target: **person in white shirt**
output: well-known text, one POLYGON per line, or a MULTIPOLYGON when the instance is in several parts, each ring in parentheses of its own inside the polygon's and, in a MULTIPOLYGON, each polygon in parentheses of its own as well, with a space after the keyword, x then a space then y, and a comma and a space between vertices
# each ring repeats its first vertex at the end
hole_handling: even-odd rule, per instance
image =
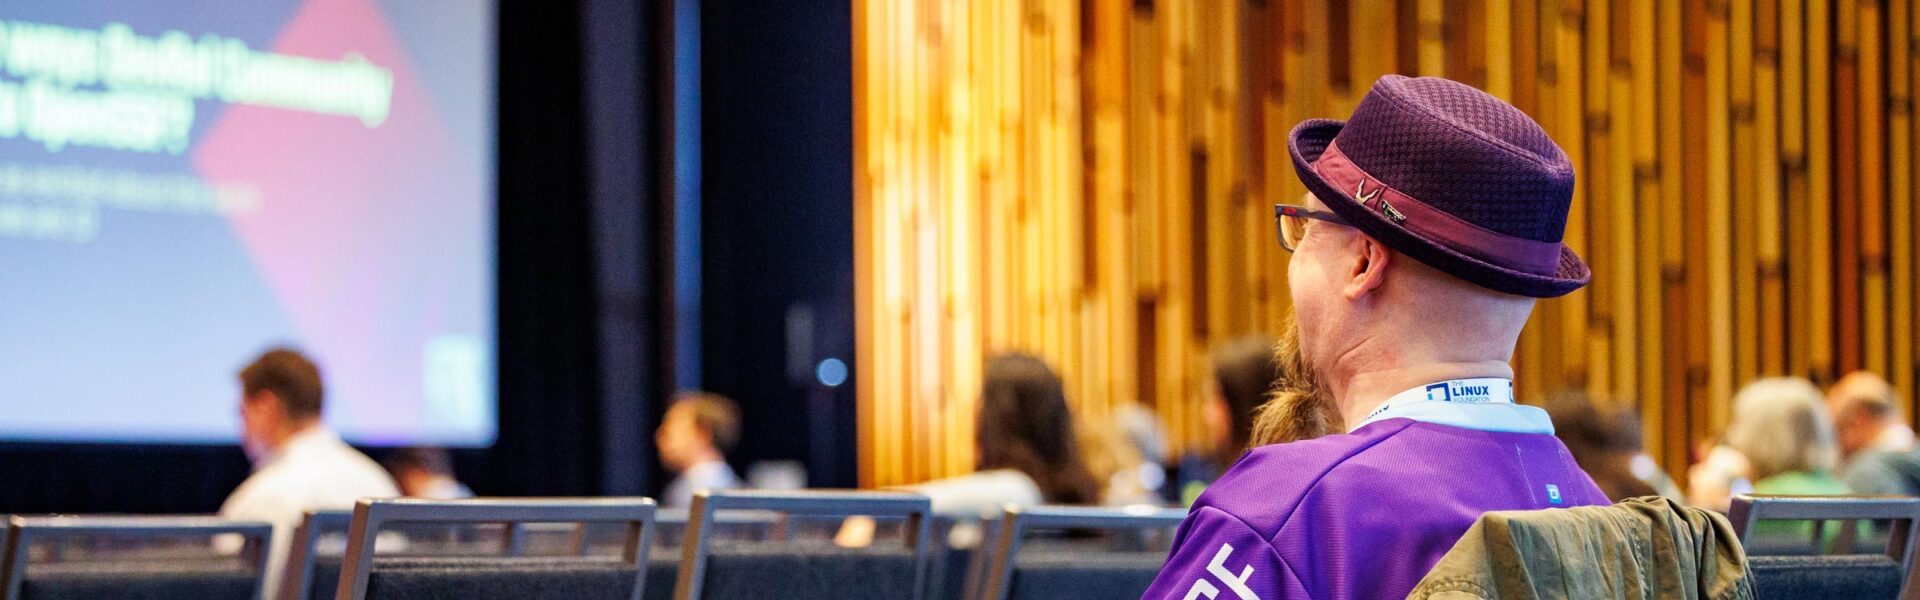
POLYGON ((1899 400, 1891 384, 1878 375, 1867 371, 1858 371, 1841 378, 1827 393, 1827 406, 1836 426, 1843 462, 1862 452, 1905 452, 1915 447, 1915 432, 1904 423, 1899 400))
POLYGON ((1842 378, 1827 391, 1826 406, 1834 424, 1840 455, 1838 474, 1854 493, 1865 495, 1920 495, 1920 449, 1916 449, 1914 431, 1906 423, 1906 416, 1901 408, 1905 403, 1887 379, 1868 371, 1857 371, 1842 378))
POLYGON ((656 433, 656 444, 662 465, 680 475, 667 487, 662 499, 663 506, 676 507, 690 506, 694 493, 700 490, 719 490, 741 487, 741 481, 726 461, 726 455, 739 440, 741 419, 736 405, 724 396, 705 392, 682 392, 675 397, 666 412, 656 433))
POLYGON ((412 498, 436 500, 470 499, 474 493, 454 476, 451 457, 445 449, 426 447, 410 447, 396 450, 386 457, 383 464, 392 475, 402 495, 412 498))
POLYGON ((223 504, 219 515, 231 519, 268 522, 274 526, 274 543, 269 551, 267 591, 276 591, 293 531, 308 510, 349 510, 359 498, 399 496, 393 481, 378 464, 349 446, 321 422, 324 389, 318 368, 302 354, 290 349, 278 348, 268 351, 240 371, 242 444, 255 470, 223 504))

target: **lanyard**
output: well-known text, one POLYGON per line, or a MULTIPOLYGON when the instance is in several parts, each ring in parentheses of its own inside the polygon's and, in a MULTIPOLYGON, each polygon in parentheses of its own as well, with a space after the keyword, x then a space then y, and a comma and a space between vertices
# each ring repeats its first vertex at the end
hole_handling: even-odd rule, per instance
POLYGON ((1383 418, 1391 418, 1387 413, 1393 408, 1425 402, 1438 402, 1468 404, 1514 404, 1513 380, 1501 378, 1471 378, 1439 382, 1406 390, 1389 398, 1352 429, 1383 418))

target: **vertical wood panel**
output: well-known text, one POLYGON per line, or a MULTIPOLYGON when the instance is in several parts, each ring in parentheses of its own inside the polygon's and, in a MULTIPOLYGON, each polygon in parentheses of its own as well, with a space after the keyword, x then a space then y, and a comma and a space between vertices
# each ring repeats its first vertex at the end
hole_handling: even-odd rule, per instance
POLYGON ((1756 164, 1760 159, 1756 135, 1754 0, 1727 0, 1729 36, 1729 113, 1732 131, 1730 198, 1722 218, 1728 219, 1732 236, 1732 261, 1734 324, 1733 345, 1734 351, 1733 382, 1751 381, 1759 372, 1758 334, 1759 306, 1758 267, 1756 237, 1760 220, 1754 212, 1759 207, 1753 201, 1762 182, 1752 175, 1757 173, 1756 164), (1737 212, 1731 199, 1739 199, 1740 206, 1737 212))
MULTIPOLYGON (((1889 159, 1889 204, 1888 220, 1891 287, 1890 308, 1890 377, 1896 388, 1907 391, 1907 398, 1912 402, 1916 380, 1916 353, 1913 345, 1902 340, 1914 337, 1916 323, 1915 268, 1915 192, 1913 172, 1915 165, 1913 103, 1916 70, 1920 70, 1920 62, 1913 59, 1915 11, 1911 0, 1893 0, 1888 16, 1889 30, 1887 35, 1889 83, 1888 101, 1890 146, 1889 159)), ((1917 412, 1910 406, 1907 413, 1917 412)))
MULTIPOLYGON (((1735 264, 1740 259, 1733 254, 1733 231, 1740 222, 1732 219, 1731 158, 1733 152, 1730 95, 1732 83, 1727 6, 1724 2, 1710 3, 1705 18, 1705 89, 1706 123, 1705 206, 1703 218, 1707 228, 1707 253, 1717 259, 1708 260, 1706 275, 1708 304, 1713 308, 1705 312, 1708 322, 1708 396, 1718 405, 1726 404, 1736 385, 1735 325, 1736 311, 1726 309, 1735 306, 1735 264)), ((1717 406, 1712 412, 1719 425, 1724 425, 1726 411, 1717 406)))
POLYGON ((1886 222, 1886 123, 1884 110, 1887 100, 1883 93, 1882 3, 1887 0, 1856 0, 1858 9, 1859 129, 1859 256, 1861 305, 1861 368, 1888 374, 1888 264, 1886 222))
POLYGON ((1806 372, 1814 377, 1832 379, 1836 360, 1833 306, 1834 302, 1832 224, 1833 193, 1834 101, 1832 54, 1829 50, 1832 39, 1831 0, 1806 0, 1804 18, 1806 24, 1804 50, 1807 62, 1805 85, 1807 192, 1804 206, 1805 227, 1796 233, 1808 241, 1804 254, 1808 268, 1805 281, 1794 286, 1808 295, 1805 310, 1795 312, 1805 324, 1806 372))
POLYGON ((1663 385, 1657 395, 1641 398, 1646 424, 1660 423, 1659 429, 1647 429, 1649 447, 1662 450, 1654 455, 1678 478, 1679 466, 1686 464, 1690 450, 1692 416, 1688 410, 1689 349, 1698 343, 1689 336, 1689 309, 1686 284, 1689 273, 1686 250, 1688 192, 1683 185, 1689 175, 1685 161, 1674 159, 1685 155, 1688 147, 1685 141, 1684 48, 1681 3, 1660 1, 1657 23, 1659 42, 1659 153, 1665 160, 1655 163, 1661 180, 1659 215, 1664 332, 1662 354, 1663 385))
POLYGON ((1754 98, 1755 154, 1753 175, 1756 182, 1751 212, 1745 217, 1754 223, 1757 288, 1758 331, 1756 336, 1757 372, 1772 375, 1785 373, 1786 323, 1790 322, 1785 307, 1781 222, 1783 189, 1781 148, 1780 60, 1780 0, 1757 0, 1753 17, 1754 37, 1754 98))
POLYGON ((1755 376, 1788 372, 1828 381, 1847 368, 1885 371, 1910 397, 1916 378, 1917 265, 1914 90, 1919 81, 1914 0, 1157 0, 854 0, 855 257, 861 483, 885 486, 960 473, 972 467, 972 419, 982 362, 990 352, 1019 349, 1042 354, 1062 372, 1078 414, 1096 420, 1129 403, 1148 405, 1165 421, 1176 448, 1197 447, 1210 437, 1199 415, 1209 347, 1230 336, 1277 329, 1289 309, 1285 253, 1275 245, 1269 206, 1301 195, 1284 136, 1302 118, 1345 116, 1377 76, 1391 72, 1445 75, 1477 84, 1534 116, 1575 163, 1578 185, 1564 241, 1588 260, 1596 276, 1593 287, 1539 305, 1515 355, 1520 391, 1530 400, 1558 388, 1585 388, 1641 407, 1650 450, 1670 472, 1680 473, 1693 444, 1720 432, 1736 387, 1755 376))

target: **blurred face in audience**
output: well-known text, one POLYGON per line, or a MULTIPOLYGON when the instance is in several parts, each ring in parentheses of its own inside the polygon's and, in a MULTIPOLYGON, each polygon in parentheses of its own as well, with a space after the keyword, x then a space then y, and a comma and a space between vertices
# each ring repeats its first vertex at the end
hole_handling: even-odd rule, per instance
POLYGON ((697 424, 690 409, 682 404, 668 409, 656 434, 656 444, 662 463, 670 469, 681 471, 714 452, 711 434, 697 424))
POLYGON ((1842 455, 1851 455, 1872 445, 1880 435, 1899 420, 1898 400, 1890 383, 1873 373, 1862 371, 1845 376, 1829 390, 1825 399, 1827 408, 1834 422, 1842 455))
POLYGON ((1209 379, 1207 383, 1207 397, 1203 409, 1203 422, 1208 430, 1213 433, 1213 441, 1217 448, 1232 444, 1232 432, 1231 409, 1217 380, 1209 379))
POLYGON ((250 460, 258 460, 278 445, 284 439, 286 426, 286 411, 272 391, 263 390, 250 395, 243 394, 240 404, 240 412, 242 427, 242 446, 250 460))
POLYGON ((409 466, 395 470, 392 474, 401 494, 408 497, 428 497, 433 489, 435 482, 435 474, 423 468, 409 466))

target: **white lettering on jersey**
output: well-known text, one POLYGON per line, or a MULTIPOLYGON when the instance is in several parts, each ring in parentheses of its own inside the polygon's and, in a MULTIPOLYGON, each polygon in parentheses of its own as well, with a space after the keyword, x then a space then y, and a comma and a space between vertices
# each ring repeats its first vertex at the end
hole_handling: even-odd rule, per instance
MULTIPOLYGON (((1206 568, 1210 574, 1219 579, 1242 600, 1259 600, 1259 597, 1244 583, 1254 572, 1252 565, 1246 565, 1237 577, 1223 564, 1234 549, 1230 544, 1223 544, 1206 568)), ((1198 579, 1194 583, 1183 600, 1194 600, 1203 595, 1209 600, 1216 599, 1220 590, 1207 579, 1198 579)))
POLYGON ((1222 547, 1209 564, 1208 571, 1215 576, 1219 578, 1242 600, 1259 600, 1252 590, 1245 585, 1245 581, 1250 578, 1254 571, 1252 565, 1246 565, 1237 578, 1225 567, 1224 562, 1232 551, 1232 546, 1224 543, 1222 547))
POLYGON ((1207 580, 1203 579, 1195 580, 1193 585, 1183 600, 1196 600, 1196 598, 1203 595, 1209 600, 1213 600, 1217 598, 1219 591, 1217 587, 1207 580))

